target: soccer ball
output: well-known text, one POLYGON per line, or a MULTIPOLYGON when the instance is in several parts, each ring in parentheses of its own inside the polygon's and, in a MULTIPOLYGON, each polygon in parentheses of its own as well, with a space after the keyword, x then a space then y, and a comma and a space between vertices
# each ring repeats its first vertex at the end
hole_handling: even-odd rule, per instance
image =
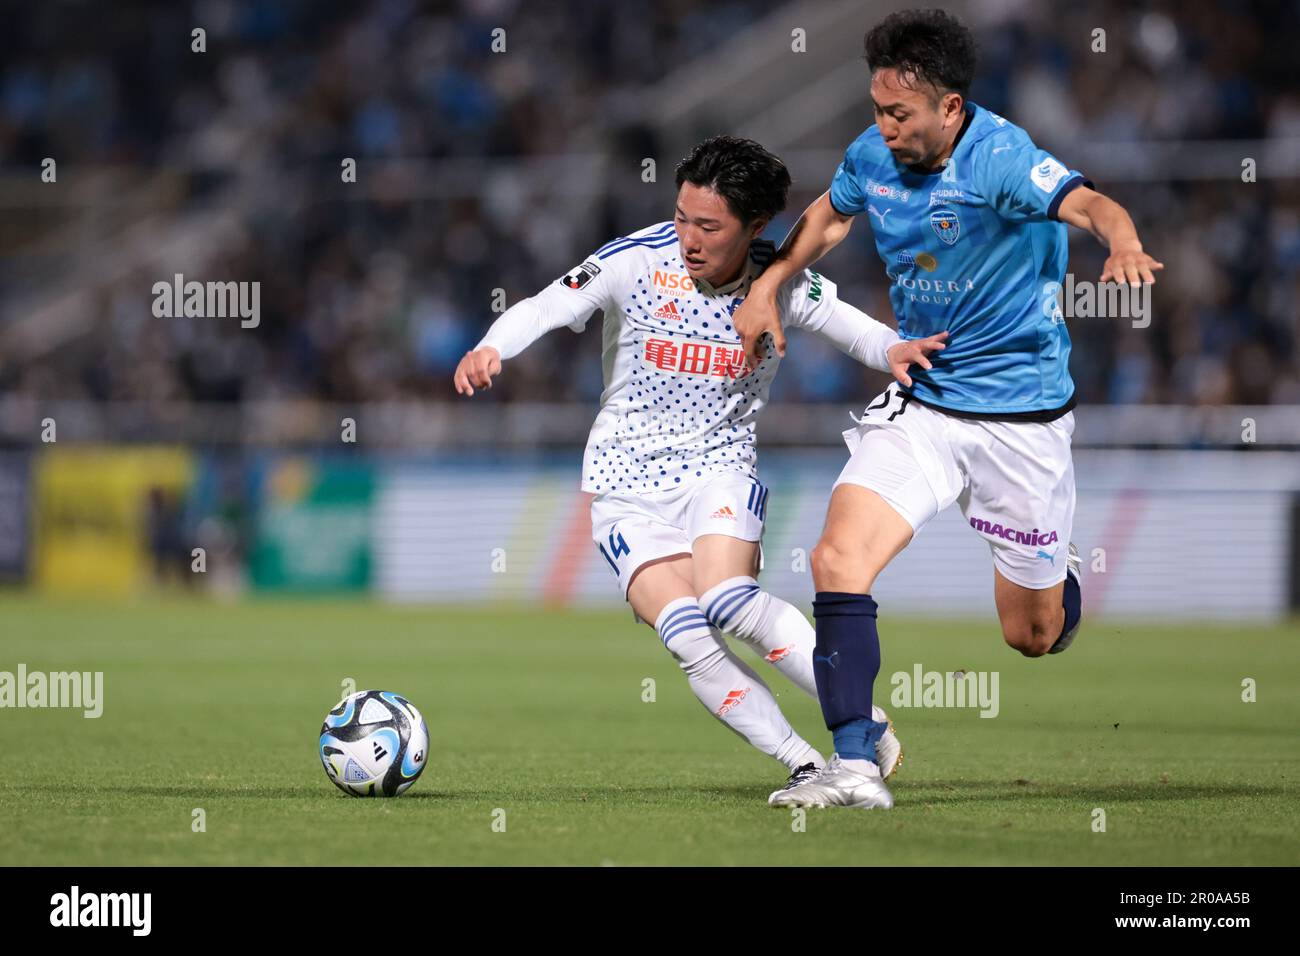
POLYGON ((327 775, 336 786, 353 796, 398 796, 412 786, 423 771, 427 757, 429 739, 426 723, 415 706, 401 696, 387 691, 356 692, 340 701, 326 716, 320 732, 319 753, 327 775))

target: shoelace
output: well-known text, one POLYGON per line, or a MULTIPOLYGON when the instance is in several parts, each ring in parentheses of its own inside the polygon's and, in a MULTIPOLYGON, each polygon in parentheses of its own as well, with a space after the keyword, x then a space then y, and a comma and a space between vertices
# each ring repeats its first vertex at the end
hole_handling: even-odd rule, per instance
POLYGON ((809 763, 797 767, 792 774, 787 784, 787 789, 799 785, 813 779, 818 776, 820 772, 814 763, 809 763))

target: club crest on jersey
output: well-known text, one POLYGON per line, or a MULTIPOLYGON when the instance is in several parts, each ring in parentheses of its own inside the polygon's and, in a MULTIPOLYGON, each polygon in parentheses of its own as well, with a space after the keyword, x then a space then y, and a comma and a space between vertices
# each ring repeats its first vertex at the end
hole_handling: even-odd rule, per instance
POLYGON ((561 278, 560 283, 570 289, 575 290, 581 289, 599 274, 601 268, 588 260, 571 270, 561 278))
POLYGON ((936 209, 930 213, 930 222, 937 237, 947 245, 952 246, 957 242, 960 232, 960 221, 956 213, 950 209, 936 209))

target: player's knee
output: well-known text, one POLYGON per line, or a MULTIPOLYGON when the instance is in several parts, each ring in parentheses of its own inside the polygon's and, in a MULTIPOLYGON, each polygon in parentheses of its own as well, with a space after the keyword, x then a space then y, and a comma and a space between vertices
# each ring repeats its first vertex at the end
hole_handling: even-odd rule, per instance
POLYGON ((845 572, 852 557, 844 550, 838 547, 834 539, 822 538, 814 548, 810 556, 812 571, 816 581, 830 580, 845 572))
POLYGON ((753 637, 769 610, 771 596, 761 589, 755 580, 751 578, 725 588, 720 587, 706 593, 701 603, 711 624, 719 630, 744 640, 753 637))
POLYGON ((1032 618, 1002 623, 1005 642, 1026 657, 1037 657, 1046 655, 1060 634, 1052 632, 1051 625, 1046 621, 1032 618))
POLYGON ((842 546, 835 538, 823 537, 813 549, 810 558, 815 588, 820 591, 856 591, 869 592, 874 578, 874 570, 870 568, 867 554, 863 551, 842 546))

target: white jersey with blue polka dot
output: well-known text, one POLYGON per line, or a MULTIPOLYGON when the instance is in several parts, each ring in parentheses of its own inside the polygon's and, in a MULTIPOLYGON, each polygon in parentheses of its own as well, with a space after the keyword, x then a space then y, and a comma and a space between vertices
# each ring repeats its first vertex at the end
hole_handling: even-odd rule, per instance
MULTIPOLYGON (((739 278, 717 289, 688 275, 671 220, 609 242, 543 292, 513 307, 500 317, 479 345, 495 347, 507 361, 547 331, 566 325, 579 332, 596 311, 603 312, 603 388, 601 408, 590 433, 584 457, 582 490, 594 493, 627 492, 646 494, 669 491, 722 472, 756 476, 756 425, 780 361, 769 341, 762 344, 764 357, 755 369, 749 369, 731 316, 776 252, 770 241, 755 240, 739 278)), ((837 299, 834 283, 807 269, 782 288, 777 300, 783 326, 817 331, 858 360, 878 369, 888 369, 885 353, 899 339, 891 329, 837 299)))

